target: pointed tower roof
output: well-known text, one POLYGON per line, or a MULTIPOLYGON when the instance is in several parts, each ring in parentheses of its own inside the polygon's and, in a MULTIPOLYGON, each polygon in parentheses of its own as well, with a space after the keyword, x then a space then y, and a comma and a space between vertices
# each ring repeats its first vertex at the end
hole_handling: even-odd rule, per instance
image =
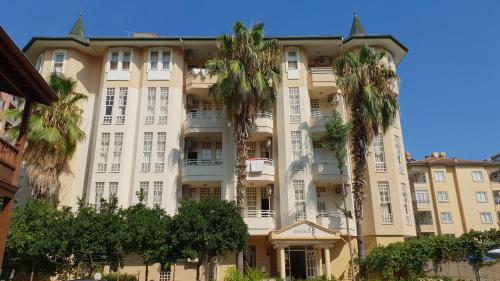
POLYGON ((357 13, 354 13, 354 16, 351 29, 350 32, 350 37, 362 35, 365 35, 365 32, 363 26, 362 26, 358 16, 357 13))
POLYGON ((80 15, 76 21, 75 22, 69 34, 71 36, 78 40, 85 41, 86 39, 83 23, 83 17, 81 13, 80 15))

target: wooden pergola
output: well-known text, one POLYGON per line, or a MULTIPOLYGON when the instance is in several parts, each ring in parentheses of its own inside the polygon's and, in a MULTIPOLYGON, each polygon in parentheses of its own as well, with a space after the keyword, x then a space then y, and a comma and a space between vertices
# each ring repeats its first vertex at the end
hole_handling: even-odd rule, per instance
POLYGON ((0 137, 0 270, 2 265, 10 218, 14 203, 14 196, 17 189, 20 168, 26 143, 26 135, 31 108, 34 102, 42 103, 49 105, 58 100, 56 94, 12 40, 0 25, 0 91, 25 99, 19 137, 14 145, 0 137))

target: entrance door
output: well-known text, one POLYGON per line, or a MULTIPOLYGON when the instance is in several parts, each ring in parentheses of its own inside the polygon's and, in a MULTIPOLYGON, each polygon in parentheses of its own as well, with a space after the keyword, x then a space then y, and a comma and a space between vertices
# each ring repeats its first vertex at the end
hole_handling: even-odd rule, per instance
POLYGON ((305 252, 303 251, 290 251, 290 271, 292 278, 297 279, 305 279, 307 278, 306 269, 306 265, 305 252))
POLYGON ((285 258, 286 272, 287 280, 298 279, 305 279, 309 277, 317 277, 316 253, 312 246, 291 246, 286 249, 285 258))

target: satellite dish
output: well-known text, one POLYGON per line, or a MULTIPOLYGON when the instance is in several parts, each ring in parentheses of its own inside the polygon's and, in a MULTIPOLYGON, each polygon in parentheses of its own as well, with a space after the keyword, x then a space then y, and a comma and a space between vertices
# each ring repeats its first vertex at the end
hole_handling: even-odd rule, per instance
POLYGON ((97 280, 101 280, 102 276, 103 275, 99 272, 96 272, 94 275, 94 279, 97 280))

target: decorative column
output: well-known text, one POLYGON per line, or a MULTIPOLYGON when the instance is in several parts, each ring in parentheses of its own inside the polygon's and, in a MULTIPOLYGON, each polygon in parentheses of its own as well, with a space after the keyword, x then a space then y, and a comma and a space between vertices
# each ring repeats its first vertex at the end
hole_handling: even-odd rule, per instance
POLYGON ((284 246, 279 246, 279 250, 280 268, 280 279, 281 277, 284 281, 286 278, 286 268, 285 255, 285 251, 284 246))
POLYGON ((324 249, 325 259, 325 274, 328 280, 332 275, 331 271, 330 258, 330 251, 329 247, 325 247, 324 249))
POLYGON ((323 265, 322 253, 322 249, 321 247, 317 247, 316 250, 317 260, 318 276, 322 276, 323 274, 323 268, 322 263, 323 265))

